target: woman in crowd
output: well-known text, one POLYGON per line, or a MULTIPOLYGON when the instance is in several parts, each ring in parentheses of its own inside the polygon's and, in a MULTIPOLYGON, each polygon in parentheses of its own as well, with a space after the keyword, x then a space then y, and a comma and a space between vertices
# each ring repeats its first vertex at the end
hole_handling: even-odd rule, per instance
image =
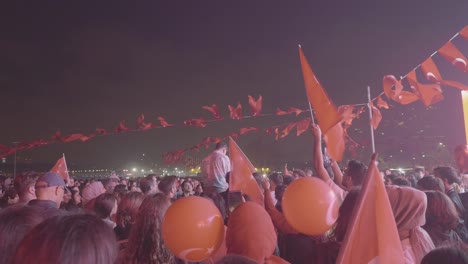
POLYGON ((124 240, 128 239, 131 229, 135 222, 138 210, 144 198, 143 194, 139 192, 129 192, 122 197, 121 201, 118 206, 116 218, 117 224, 115 230, 118 240, 124 240))
POLYGON ((193 183, 188 180, 184 180, 181 185, 182 189, 182 194, 177 198, 181 198, 188 197, 194 195, 193 188, 193 183))
POLYGON ((110 264, 115 263, 117 256, 117 243, 112 229, 107 226, 104 222, 92 215, 71 215, 69 216, 59 216, 47 219, 29 232, 19 245, 12 263, 18 264, 41 263, 94 264, 110 264))
POLYGON ((457 226, 459 222, 458 214, 454 205, 448 196, 441 192, 435 191, 425 191, 427 198, 426 223, 423 227, 429 234, 436 247, 450 244, 456 242, 461 242, 460 238, 454 230, 457 226))
POLYGON ((107 225, 113 229, 114 227, 115 229, 116 224, 113 220, 113 218, 116 214, 118 205, 117 206, 117 201, 114 196, 113 194, 108 193, 104 193, 97 197, 95 201, 94 207, 94 211, 97 216, 104 221, 107 225))
POLYGON ((147 196, 143 201, 138 211, 136 222, 130 233, 127 247, 122 253, 119 263, 126 264, 166 264, 177 263, 175 258, 166 247, 163 241, 161 227, 164 216, 171 203, 168 197, 162 193, 147 196))

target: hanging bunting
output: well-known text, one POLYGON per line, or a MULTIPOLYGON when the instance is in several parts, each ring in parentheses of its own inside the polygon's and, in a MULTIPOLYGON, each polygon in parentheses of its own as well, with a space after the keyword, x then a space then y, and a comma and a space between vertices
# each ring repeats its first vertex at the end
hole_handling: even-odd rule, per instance
POLYGON ((242 107, 240 103, 238 103, 238 104, 235 108, 230 105, 228 105, 228 108, 230 112, 230 115, 231 119, 238 120, 242 119, 242 107))
POLYGON ((255 100, 252 96, 248 95, 248 101, 251 111, 251 115, 254 116, 258 116, 261 114, 262 106, 262 97, 260 94, 257 100, 255 100))
POLYGON ((438 52, 450 63, 464 72, 468 72, 468 67, 467 63, 468 61, 466 58, 451 41, 448 41, 444 46, 440 48, 438 52))
POLYGON ((216 120, 222 120, 224 119, 220 114, 218 106, 215 104, 210 105, 212 106, 203 106, 202 108, 210 112, 216 120))
POLYGON ((410 84, 412 89, 415 90, 426 107, 441 101, 444 97, 441 90, 439 85, 437 84, 422 84, 417 81, 416 73, 413 69, 413 71, 409 73, 408 72, 407 79, 410 84))

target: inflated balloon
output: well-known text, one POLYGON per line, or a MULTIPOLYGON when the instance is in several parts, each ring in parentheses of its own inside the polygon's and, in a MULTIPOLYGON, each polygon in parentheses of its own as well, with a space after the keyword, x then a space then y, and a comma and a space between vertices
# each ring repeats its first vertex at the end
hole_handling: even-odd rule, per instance
POLYGON ((168 209, 163 220, 162 227, 162 235, 166 246, 173 254, 179 258, 187 261, 198 262, 206 259, 216 252, 224 239, 224 223, 222 215, 212 201, 198 196, 191 196, 175 201, 168 209))
POLYGON ((282 203, 283 212, 289 224, 301 233, 309 235, 318 235, 328 231, 335 222, 338 215, 339 204, 336 196, 333 190, 328 185, 318 178, 306 177, 293 181, 287 188, 283 196, 282 203))

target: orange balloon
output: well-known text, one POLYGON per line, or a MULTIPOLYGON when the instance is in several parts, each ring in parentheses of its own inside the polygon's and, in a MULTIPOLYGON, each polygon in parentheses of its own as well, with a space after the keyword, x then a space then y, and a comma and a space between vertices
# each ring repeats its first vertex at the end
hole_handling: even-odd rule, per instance
POLYGON ((329 230, 336 220, 338 216, 339 203, 334 192, 328 185, 318 178, 306 177, 293 181, 287 188, 283 196, 282 203, 283 212, 289 224, 301 233, 309 235, 317 235, 322 234, 329 230))
POLYGON ((224 239, 224 223, 222 215, 212 201, 198 196, 191 196, 175 201, 168 209, 163 220, 162 227, 162 235, 166 246, 174 255, 183 260, 197 262, 202 261, 208 258, 217 251, 224 239))

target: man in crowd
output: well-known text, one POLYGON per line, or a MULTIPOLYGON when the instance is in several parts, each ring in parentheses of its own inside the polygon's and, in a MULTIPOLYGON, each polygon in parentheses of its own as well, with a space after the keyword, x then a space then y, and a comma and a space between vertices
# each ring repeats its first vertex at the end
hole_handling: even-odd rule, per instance
POLYGON ((226 175, 230 172, 231 167, 229 157, 226 155, 228 148, 227 144, 224 142, 219 142, 216 146, 214 151, 205 158, 202 162, 201 170, 204 183, 204 189, 205 193, 216 192, 220 193, 227 202, 227 196, 229 185, 226 179, 226 175))
POLYGON ((19 197, 19 201, 18 202, 15 206, 23 206, 29 203, 31 200, 36 199, 36 193, 35 186, 36 182, 39 177, 39 174, 34 172, 27 172, 16 175, 16 176, 14 180, 14 187, 19 197))
POLYGON ((58 173, 51 172, 47 172, 39 177, 36 182, 35 187, 36 195, 37 199, 31 200, 28 204, 28 206, 39 207, 44 210, 44 216, 49 217, 55 216, 60 214, 60 210, 58 209, 63 199, 65 188, 65 183, 58 173))

